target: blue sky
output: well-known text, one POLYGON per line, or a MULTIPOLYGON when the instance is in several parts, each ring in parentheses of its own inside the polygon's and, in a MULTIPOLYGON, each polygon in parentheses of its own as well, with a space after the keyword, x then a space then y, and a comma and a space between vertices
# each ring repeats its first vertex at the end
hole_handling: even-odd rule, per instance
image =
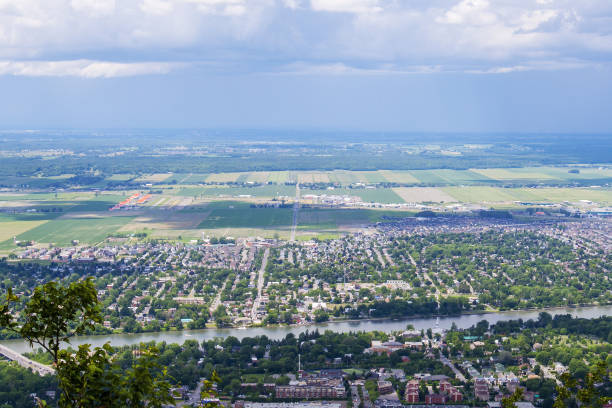
POLYGON ((612 3, 608 0, 118 0, 0 0, 0 128, 114 127, 160 127, 305 128, 428 131, 612 132, 612 3))

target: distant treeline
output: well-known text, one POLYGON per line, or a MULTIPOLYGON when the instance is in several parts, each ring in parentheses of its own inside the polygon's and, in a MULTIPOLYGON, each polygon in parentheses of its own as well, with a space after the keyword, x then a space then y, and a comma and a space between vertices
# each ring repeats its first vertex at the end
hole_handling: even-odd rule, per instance
POLYGON ((65 151, 44 160, 38 157, 18 156, 3 157, 0 161, 0 177, 72 174, 82 175, 94 171, 96 175, 157 173, 169 172, 184 173, 212 173, 245 171, 324 170, 340 169, 362 171, 383 169, 396 170, 423 169, 462 169, 496 167, 513 167, 581 163, 610 163, 611 138, 604 135, 559 135, 462 135, 366 134, 357 134, 314 132, 307 137, 304 132, 288 132, 284 134, 245 132, 252 139, 250 144, 247 136, 241 140, 238 134, 218 132, 219 137, 186 135, 182 133, 160 136, 160 132, 145 133, 139 136, 133 135, 101 137, 93 136, 70 137, 65 135, 7 136, 5 140, 15 151, 49 149, 65 151), (416 148, 430 143, 440 143, 441 149, 460 149, 460 155, 452 156, 443 155, 442 150, 416 148), (171 149, 178 144, 186 148, 187 154, 171 149), (286 143, 280 144, 256 141, 275 139, 286 143), (470 148, 468 144, 478 144, 478 148, 470 148), (79 153, 69 155, 64 152, 79 153))

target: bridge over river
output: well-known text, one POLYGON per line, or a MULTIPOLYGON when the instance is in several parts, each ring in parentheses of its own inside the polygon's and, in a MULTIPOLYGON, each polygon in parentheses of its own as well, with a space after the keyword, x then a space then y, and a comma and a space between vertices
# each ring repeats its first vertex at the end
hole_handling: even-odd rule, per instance
POLYGON ((29 359, 15 351, 5 346, 0 345, 0 354, 10 360, 15 361, 21 366, 25 368, 28 368, 40 375, 54 374, 55 370, 48 366, 29 359))

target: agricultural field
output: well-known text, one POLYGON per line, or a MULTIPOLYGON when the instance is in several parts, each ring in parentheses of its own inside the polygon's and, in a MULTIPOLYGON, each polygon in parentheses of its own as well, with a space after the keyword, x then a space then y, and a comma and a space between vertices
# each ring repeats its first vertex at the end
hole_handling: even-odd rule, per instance
POLYGON ((207 174, 186 174, 178 173, 166 178, 163 182, 177 184, 222 183, 234 183, 281 184, 297 181, 302 184, 310 184, 321 183, 345 186, 361 183, 365 184, 394 183, 407 185, 414 184, 424 184, 436 186, 479 185, 493 185, 507 183, 554 183, 591 181, 596 182, 608 183, 612 177, 612 169, 607 168, 577 166, 572 168, 565 167, 496 168, 463 170, 447 169, 355 171, 344 170, 322 171, 282 171, 225 173, 207 174), (572 169, 579 170, 579 173, 568 173, 572 169))
MULTIPOLYGON (((365 208, 367 204, 398 205, 417 203, 426 206, 418 210, 449 211, 448 203, 478 204, 498 208, 519 208, 515 201, 534 203, 570 203, 574 207, 587 210, 612 205, 612 168, 579 165, 572 167, 495 168, 462 170, 449 169, 353 171, 345 170, 321 171, 267 171, 212 173, 191 173, 187 172, 139 174, 129 173, 107 176, 102 181, 115 183, 114 187, 90 189, 83 186, 61 189, 42 188, 43 184, 72 179, 73 173, 47 177, 7 177, 10 182, 28 180, 37 186, 10 188, 0 194, 0 250, 15 248, 11 238, 62 245, 73 240, 96 244, 115 232, 125 234, 146 232, 150 238, 192 239, 204 236, 253 236, 289 238, 293 220, 293 208, 253 208, 276 200, 291 205, 296 195, 295 181, 299 180, 303 207, 299 210, 296 239, 337 235, 381 219, 384 214, 400 215, 400 211, 365 208), (132 208, 109 212, 109 208, 136 192, 153 194, 149 200, 132 208), (363 206, 359 208, 347 208, 344 196, 360 198, 363 206), (341 208, 308 208, 320 204, 336 206, 341 208), (384 183, 396 183, 402 187, 387 187, 384 183), (317 189, 307 188, 313 184, 320 184, 317 189), (317 195, 318 199, 309 199, 308 195, 317 195)), ((353 201, 350 206, 361 206, 353 201)))
POLYGON ((401 187, 399 188, 394 188, 393 191, 406 202, 416 203, 433 202, 439 203, 440 202, 452 202, 457 200, 442 190, 437 188, 427 187, 401 187))
POLYGON ((520 169, 472 169, 472 171, 488 178, 501 181, 522 180, 532 180, 534 181, 558 179, 547 173, 541 169, 522 168, 520 169))
POLYGON ((298 217, 298 222, 299 228, 303 230, 336 229, 341 229, 344 227, 351 227, 373 223, 381 220, 385 217, 404 217, 413 215, 413 212, 404 211, 382 210, 358 209, 321 209, 305 208, 300 210, 298 217))
POLYGON ((468 170, 461 170, 439 169, 437 170, 415 170, 410 172, 421 182, 424 183, 442 185, 446 184, 451 185, 457 185, 481 183, 489 184, 497 181, 476 172, 468 170))
POLYGON ((202 174, 180 173, 174 173, 163 181, 163 183, 174 184, 195 184, 204 183, 208 177, 208 174, 202 174))
POLYGON ((270 172, 252 172, 246 174, 246 182, 259 183, 267 183, 269 180, 271 175, 270 172))
POLYGON ((143 175, 135 179, 136 182, 149 183, 160 183, 166 180, 170 177, 172 176, 172 174, 166 173, 156 173, 152 174, 149 174, 143 175))
POLYGON ((363 202, 368 203, 373 202, 385 204, 399 203, 403 203, 404 201, 392 188, 356 188, 352 189, 348 188, 335 188, 333 189, 328 189, 324 190, 316 189, 301 189, 301 193, 302 197, 310 194, 322 196, 321 195, 333 196, 331 195, 343 196, 345 195, 359 197, 363 202))
POLYGON ((417 184, 420 182, 411 172, 407 171, 400 171, 382 170, 377 172, 385 181, 393 183, 410 184, 415 183, 413 184, 417 184))
POLYGON ((207 177, 206 182, 213 183, 226 183, 237 182, 238 178, 247 174, 245 173, 219 173, 215 174, 211 174, 207 177))
POLYGON ((298 182, 303 184, 306 183, 310 184, 311 183, 332 183, 329 176, 327 172, 321 172, 316 171, 312 172, 302 172, 298 173, 298 182))
POLYGON ((187 187, 180 190, 176 190, 174 194, 182 196, 195 197, 225 197, 248 196, 259 198, 272 198, 282 196, 294 197, 296 192, 295 186, 280 184, 281 185, 271 184, 272 185, 267 185, 251 187, 231 187, 219 186, 191 187, 187 187))
POLYGON ((269 172, 269 176, 268 181, 273 183, 280 184, 287 182, 291 180, 290 173, 291 172, 285 171, 277 171, 275 172, 269 172))
POLYGON ((578 202, 582 200, 587 200, 603 204, 607 204, 612 203, 612 190, 608 189, 559 188, 508 188, 473 186, 467 187, 446 187, 441 189, 446 193, 451 196, 457 201, 468 203, 476 203, 507 202, 515 201, 534 202, 578 202))
POLYGON ((53 243, 59 246, 65 246, 70 245, 73 240, 77 240, 82 243, 94 244, 103 241, 110 234, 115 232, 124 225, 131 221, 133 217, 106 216, 108 217, 84 218, 59 218, 50 220, 16 236, 19 241, 34 241, 38 243, 53 243))
POLYGON ((106 178, 106 180, 111 181, 125 181, 130 180, 136 177, 136 175, 132 174, 114 174, 106 178))
POLYGON ((210 211, 195 212, 156 210, 147 210, 135 215, 133 219, 128 223, 122 226, 119 230, 121 232, 133 232, 167 230, 178 230, 195 229, 208 215, 210 211))
POLYGON ((226 228, 270 228, 290 226, 292 222, 292 209, 288 208, 253 208, 247 203, 228 201, 219 201, 211 204, 205 208, 210 211, 207 217, 197 227, 203 229, 226 228))
POLYGON ((362 183, 367 184, 384 183, 388 181, 384 176, 381 171, 364 171, 362 172, 355 172, 356 176, 362 183))
POLYGON ((348 185, 360 182, 364 181, 358 177, 360 176, 355 172, 341 170, 337 170, 327 174, 328 175, 330 182, 341 185, 348 185))
POLYGON ((13 238, 13 237, 21 234, 38 226, 48 221, 45 219, 33 219, 27 220, 26 217, 10 216, 2 215, 0 218, 0 243, 13 238))

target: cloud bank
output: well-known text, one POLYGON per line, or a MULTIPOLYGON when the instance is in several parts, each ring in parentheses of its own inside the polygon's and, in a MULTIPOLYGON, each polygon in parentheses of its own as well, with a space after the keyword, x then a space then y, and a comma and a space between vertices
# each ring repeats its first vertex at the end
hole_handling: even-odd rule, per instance
POLYGON ((0 0, 0 75, 73 76, 92 78, 168 73, 177 68, 213 69, 219 72, 337 75, 459 72, 495 74, 531 70, 571 69, 589 66, 608 66, 612 56, 612 2, 604 0, 321 0, 0 0))
POLYGON ((152 74, 168 74, 172 69, 179 68, 182 64, 170 63, 146 62, 128 63, 82 60, 69 60, 67 61, 0 61, 0 75, 33 76, 49 76, 53 77, 62 76, 73 76, 85 78, 102 78, 121 77, 152 74))

